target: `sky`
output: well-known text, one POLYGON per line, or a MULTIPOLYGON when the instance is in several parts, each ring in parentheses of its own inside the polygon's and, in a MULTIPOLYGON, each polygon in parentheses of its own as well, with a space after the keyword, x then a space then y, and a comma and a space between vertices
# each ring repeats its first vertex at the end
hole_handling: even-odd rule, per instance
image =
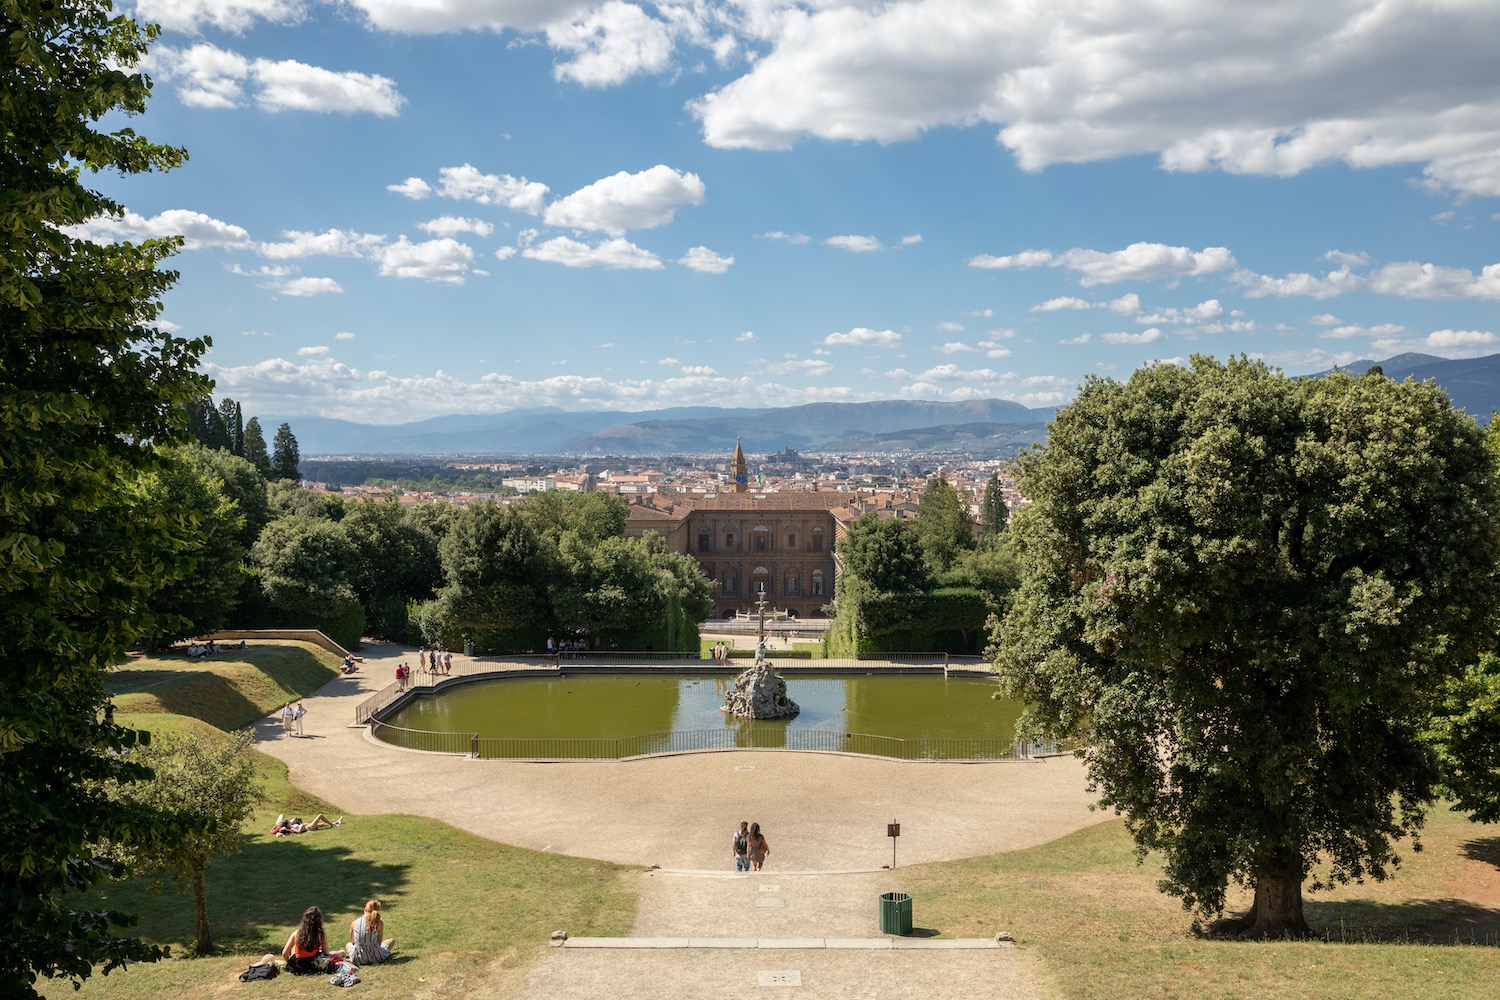
POLYGON ((1089 375, 1124 379, 1140 365, 1246 353, 1295 374, 1412 351, 1453 358, 1500 352, 1500 4, 1491 1, 1117 0, 689 0, 664 4, 551 0, 117 0, 117 7, 163 28, 143 66, 156 84, 147 112, 122 124, 188 150, 189 162, 170 173, 92 179, 127 212, 86 226, 91 239, 185 236, 163 322, 180 335, 213 339, 203 368, 248 414, 334 417, 379 424, 543 406, 641 411, 677 406, 781 406, 820 401, 1003 398, 1038 407, 1065 404, 1089 375))

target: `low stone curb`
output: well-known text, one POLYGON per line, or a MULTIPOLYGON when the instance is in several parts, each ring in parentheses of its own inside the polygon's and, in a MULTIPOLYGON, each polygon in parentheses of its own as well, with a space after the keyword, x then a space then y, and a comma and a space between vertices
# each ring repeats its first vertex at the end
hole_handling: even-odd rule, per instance
POLYGON ((570 937, 560 942, 560 947, 588 949, 683 949, 806 950, 990 950, 1015 946, 1013 942, 984 939, 913 939, 894 937, 872 938, 762 938, 614 937, 570 937))

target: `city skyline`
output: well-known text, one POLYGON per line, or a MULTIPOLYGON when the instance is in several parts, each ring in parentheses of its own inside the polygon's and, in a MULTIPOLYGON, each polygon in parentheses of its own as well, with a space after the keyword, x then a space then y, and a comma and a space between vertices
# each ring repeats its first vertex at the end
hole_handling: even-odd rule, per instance
POLYGON ((91 179, 130 213, 87 227, 99 239, 186 235, 163 320, 184 335, 214 338, 205 369, 247 412, 390 423, 522 407, 643 410, 682 405, 775 406, 828 400, 1007 398, 1035 407, 1064 403, 1088 374, 1123 377, 1143 363, 1246 352, 1297 374, 1411 350, 1451 358, 1495 353, 1500 279, 1500 77, 1492 69, 1500 9, 1484 4, 1204 4, 913 2, 562 4, 540 0, 137 0, 123 8, 164 27, 144 66, 157 83, 148 112, 124 123, 153 140, 186 146, 190 161, 170 174, 91 179))

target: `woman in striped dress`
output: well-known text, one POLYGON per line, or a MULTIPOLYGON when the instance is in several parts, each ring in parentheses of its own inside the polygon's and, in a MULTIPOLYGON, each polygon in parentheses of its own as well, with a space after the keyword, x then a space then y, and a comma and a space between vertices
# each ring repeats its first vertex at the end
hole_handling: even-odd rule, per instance
POLYGON ((363 914, 350 924, 350 960, 358 965, 375 964, 390 960, 395 939, 383 939, 384 930, 381 912, 381 903, 377 900, 370 900, 365 905, 363 914))

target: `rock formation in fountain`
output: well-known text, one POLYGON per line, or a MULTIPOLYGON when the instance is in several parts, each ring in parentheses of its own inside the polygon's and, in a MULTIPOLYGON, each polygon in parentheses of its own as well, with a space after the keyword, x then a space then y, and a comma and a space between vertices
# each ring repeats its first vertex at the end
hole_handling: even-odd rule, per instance
POLYGON ((800 712, 800 707, 787 696, 785 679, 775 674, 771 664, 758 655, 753 666, 737 676, 727 695, 721 711, 737 717, 755 719, 791 718, 800 712))

